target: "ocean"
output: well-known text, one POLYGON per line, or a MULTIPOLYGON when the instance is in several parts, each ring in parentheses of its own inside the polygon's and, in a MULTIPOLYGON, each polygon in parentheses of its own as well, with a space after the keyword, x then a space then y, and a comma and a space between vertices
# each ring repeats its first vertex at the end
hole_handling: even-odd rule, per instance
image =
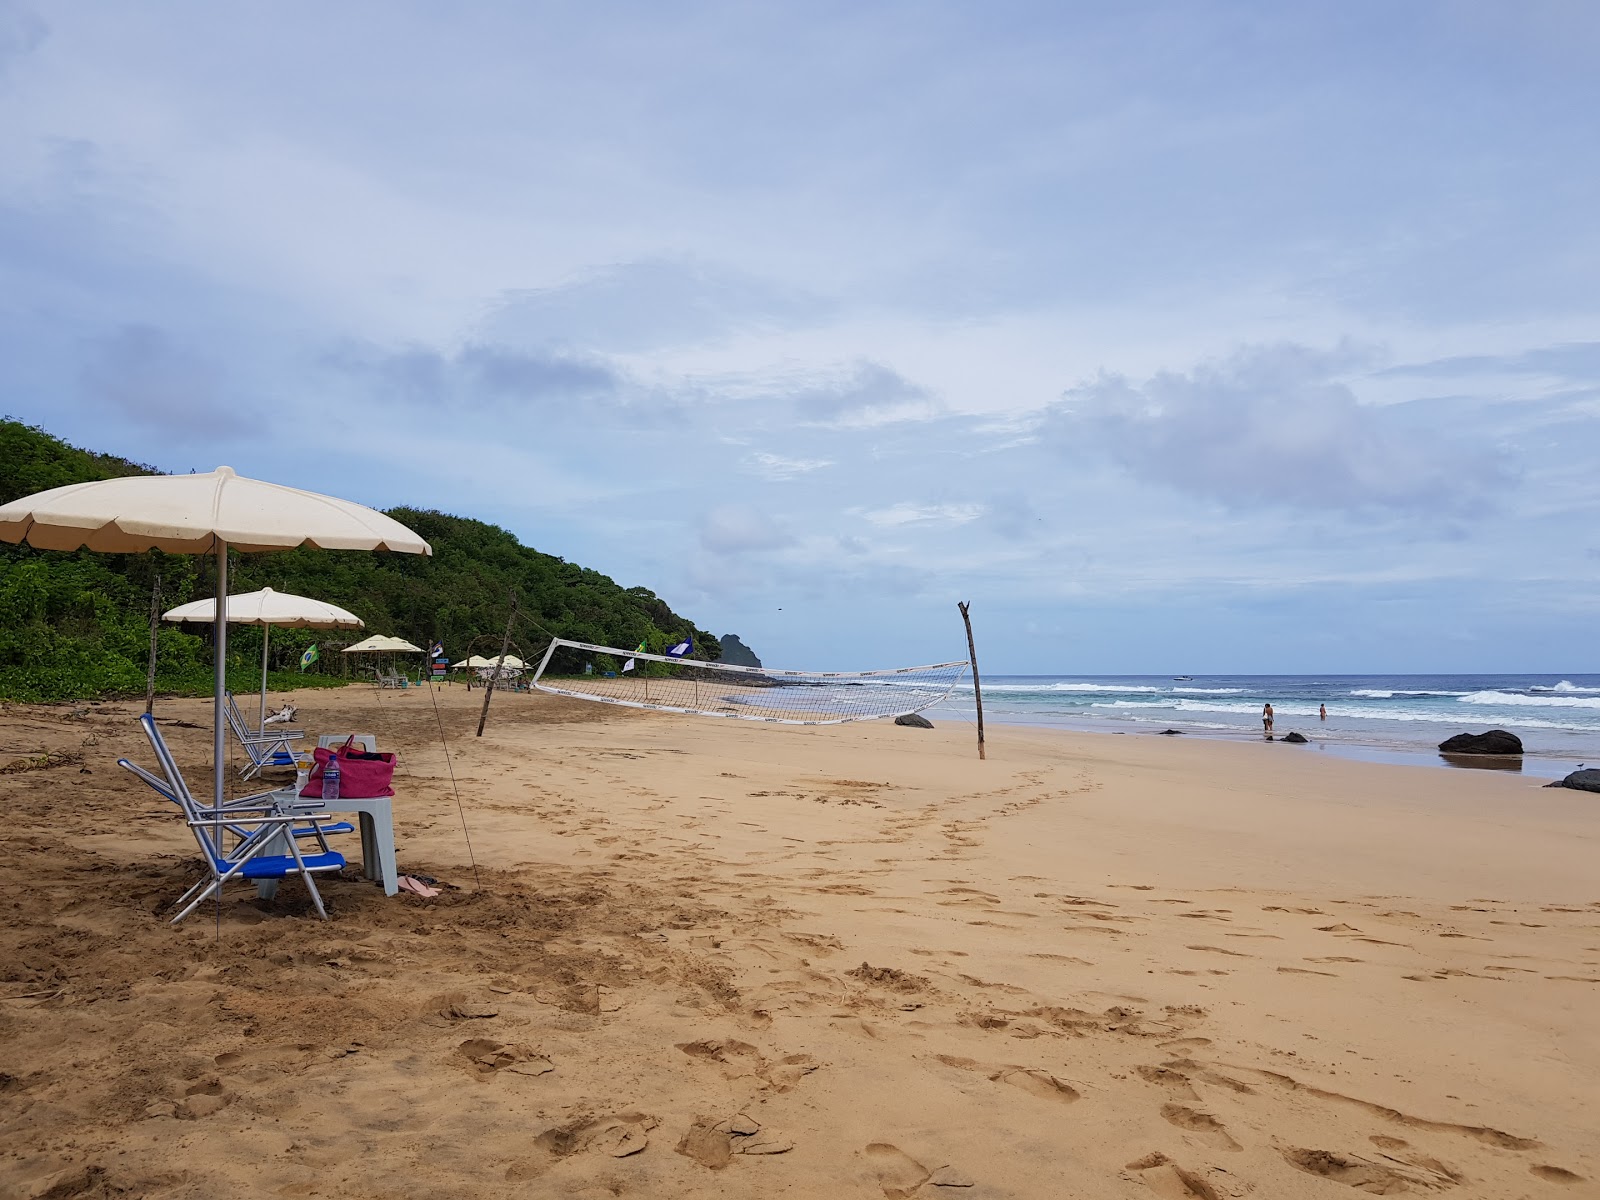
MULTIPOLYGON (((1081 730, 1150 734, 1172 727, 1192 736, 1260 739, 1262 705, 1274 705, 1276 737, 1296 730, 1312 740, 1309 749, 1378 761, 1455 765, 1438 756, 1436 744, 1455 733, 1501 728, 1519 735, 1525 746, 1523 772, 1557 778, 1585 762, 1600 766, 1600 675, 1420 675, 1194 676, 985 676, 982 683, 986 722, 1051 726, 1081 730), (1318 719, 1321 704, 1327 705, 1327 721, 1318 719)), ((964 681, 950 701, 929 711, 928 716, 972 720, 971 681, 964 681)))

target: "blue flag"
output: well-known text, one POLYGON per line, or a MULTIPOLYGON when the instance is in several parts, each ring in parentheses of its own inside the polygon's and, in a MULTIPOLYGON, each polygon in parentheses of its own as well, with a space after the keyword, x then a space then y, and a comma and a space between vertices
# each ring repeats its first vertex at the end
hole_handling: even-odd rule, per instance
POLYGON ((671 647, 665 652, 668 657, 683 658, 693 652, 692 633, 682 641, 671 647))

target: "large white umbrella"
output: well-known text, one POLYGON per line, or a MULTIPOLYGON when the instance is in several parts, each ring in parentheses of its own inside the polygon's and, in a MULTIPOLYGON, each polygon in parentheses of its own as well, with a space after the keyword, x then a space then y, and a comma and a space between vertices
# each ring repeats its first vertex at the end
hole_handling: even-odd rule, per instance
POLYGON ((226 466, 205 474, 124 477, 55 488, 0 506, 0 540, 56 550, 87 549, 121 554, 156 549, 174 553, 215 554, 219 597, 225 603, 213 605, 216 655, 214 710, 214 803, 221 808, 225 782, 224 703, 226 656, 227 549, 258 552, 309 546, 326 549, 432 554, 430 545, 407 527, 375 510, 348 501, 242 477, 226 466))
MULTIPOLYGON (((280 592, 267 588, 256 592, 229 596, 226 603, 227 622, 231 624, 250 624, 263 626, 262 669, 259 728, 264 728, 266 713, 268 642, 271 626, 326 628, 362 628, 364 623, 352 613, 338 606, 314 599, 280 592)), ((172 609, 162 616, 168 622, 215 622, 215 598, 192 602, 172 609)))

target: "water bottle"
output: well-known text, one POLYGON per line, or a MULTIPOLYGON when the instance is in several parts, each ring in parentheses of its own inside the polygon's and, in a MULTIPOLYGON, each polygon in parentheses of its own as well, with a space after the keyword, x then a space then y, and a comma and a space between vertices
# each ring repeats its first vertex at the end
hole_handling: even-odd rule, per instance
POLYGON ((340 795, 340 769, 338 756, 336 754, 325 763, 322 793, 322 799, 338 799, 340 795))

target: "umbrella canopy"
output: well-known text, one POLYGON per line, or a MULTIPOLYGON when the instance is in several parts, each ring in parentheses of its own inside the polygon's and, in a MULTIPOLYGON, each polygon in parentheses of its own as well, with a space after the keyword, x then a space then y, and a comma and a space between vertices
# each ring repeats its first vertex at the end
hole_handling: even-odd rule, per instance
MULTIPOLYGON (((320 628, 361 628, 365 624, 351 612, 332 604, 267 588, 256 592, 229 596, 226 603, 226 619, 231 624, 251 624, 263 626, 262 664, 259 727, 264 729, 266 705, 269 627, 273 625, 320 628)), ((163 619, 170 622, 198 621, 215 623, 216 599, 212 598, 176 607, 165 613, 163 619)))
POLYGON ((454 664, 454 669, 473 669, 494 666, 493 660, 485 659, 478 655, 473 655, 466 659, 454 664))
MULTIPOLYGON (((314 599, 276 591, 267 587, 257 592, 228 596, 226 604, 226 620, 232 624, 271 625, 319 628, 361 628, 365 624, 352 613, 338 606, 314 599)), ((168 622, 214 622, 216 602, 214 598, 197 601, 171 609, 162 616, 168 622)))
POLYGON ((402 639, 387 635, 374 635, 364 640, 344 648, 341 653, 370 652, 389 652, 422 653, 422 649, 402 639))
POLYGON ((0 540, 54 550, 88 549, 105 552, 139 552, 151 549, 180 553, 208 553, 216 555, 220 605, 214 604, 215 676, 214 715, 214 805, 221 809, 225 788, 224 702, 226 661, 227 552, 230 547, 253 552, 309 546, 330 549, 432 554, 427 542, 405 526, 377 511, 349 501, 243 477, 224 466, 205 474, 127 477, 63 486, 0 505, 0 540))

